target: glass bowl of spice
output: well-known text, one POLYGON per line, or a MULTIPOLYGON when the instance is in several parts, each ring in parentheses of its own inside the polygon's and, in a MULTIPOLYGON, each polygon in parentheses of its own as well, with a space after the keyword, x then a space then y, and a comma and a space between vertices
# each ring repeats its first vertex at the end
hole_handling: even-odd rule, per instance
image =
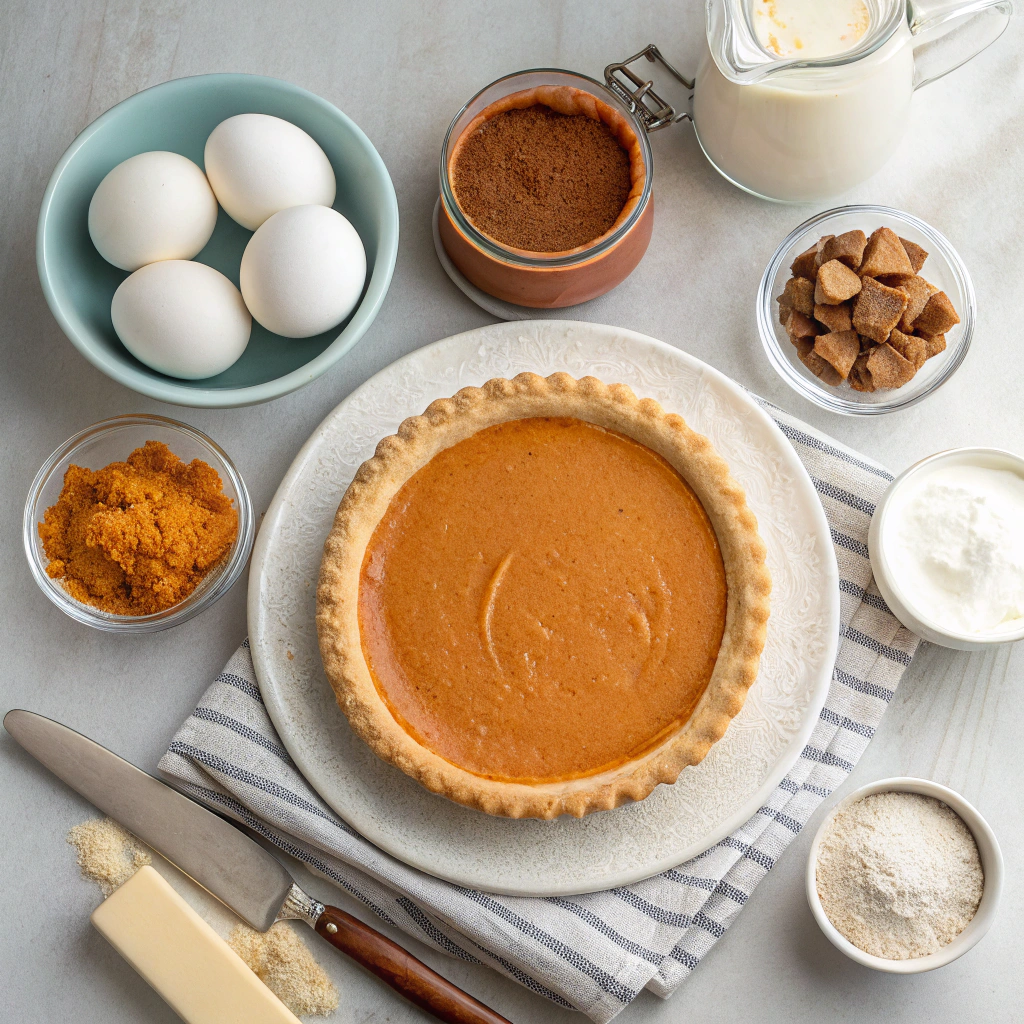
POLYGON ((853 792, 838 804, 823 821, 812 841, 806 873, 807 898, 814 918, 831 943, 854 961, 878 971, 902 974, 922 973, 942 967, 963 955, 981 940, 993 923, 1003 884, 1003 859, 994 832, 978 811, 959 794, 932 781, 913 778, 893 778, 872 783, 853 792))
POLYGON ((32 574, 47 597, 72 619, 105 631, 143 633, 166 629, 186 621, 217 601, 237 580, 246 566, 254 537, 254 516, 245 483, 225 452, 206 435, 182 422, 160 416, 139 414, 109 418, 82 431, 60 446, 41 467, 29 491, 23 521, 23 539, 32 574))
POLYGON ((445 137, 441 155, 438 229, 444 249, 465 278, 488 294, 507 302, 535 308, 557 308, 585 302, 614 288, 638 265, 650 241, 653 223, 651 146, 641 121, 609 88, 586 76, 560 69, 533 69, 503 77, 476 94, 455 117, 445 137))

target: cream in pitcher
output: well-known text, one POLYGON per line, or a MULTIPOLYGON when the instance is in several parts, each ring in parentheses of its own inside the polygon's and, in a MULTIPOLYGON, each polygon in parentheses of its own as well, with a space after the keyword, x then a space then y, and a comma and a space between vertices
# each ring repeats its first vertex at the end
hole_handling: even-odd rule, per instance
POLYGON ((810 59, 834 56, 848 50, 864 36, 872 18, 864 0, 764 0, 753 0, 752 15, 754 30, 761 45, 769 52, 781 57, 800 57, 810 59))
POLYGON ((786 201, 812 201, 839 194, 875 173, 890 157, 903 137, 915 88, 950 71, 1000 35, 1010 14, 1009 0, 995 0, 979 11, 979 3, 908 4, 906 0, 707 0, 707 42, 697 74, 693 102, 693 123, 704 153, 725 177, 748 191, 767 198, 786 201), (915 66, 923 42, 933 42, 940 40, 915 66), (955 31, 970 24, 971 32, 955 31))

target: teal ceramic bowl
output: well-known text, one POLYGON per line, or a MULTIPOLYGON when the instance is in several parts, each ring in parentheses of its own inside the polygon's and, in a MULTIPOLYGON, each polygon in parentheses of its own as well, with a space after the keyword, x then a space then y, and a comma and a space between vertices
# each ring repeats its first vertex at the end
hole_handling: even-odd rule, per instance
MULTIPOLYGON (((286 81, 241 74, 214 74, 173 80, 138 93, 107 111, 77 137, 53 171, 44 198, 37 228, 37 265, 49 308, 70 340, 91 363, 115 380, 140 393, 168 403, 197 407, 236 407, 268 401, 291 392, 317 378, 340 359, 367 331, 387 294, 397 256, 399 226, 396 194, 386 167, 368 138, 348 117, 327 101, 286 81), (143 151, 168 150, 183 154, 202 167, 206 138, 221 120, 246 111, 276 115, 299 126, 317 141, 331 161, 338 184, 334 208, 351 220, 366 249, 368 277, 360 303, 345 322, 320 336, 291 340, 272 334, 253 321, 251 338, 243 357, 226 371, 206 380, 186 381, 165 376, 140 363, 122 346, 113 329, 109 308, 115 290, 128 274, 107 263, 95 249, 88 234, 87 213, 92 194, 104 176, 120 162, 143 151)), ((214 235, 196 259, 221 271, 237 285, 241 255, 251 235, 220 210, 214 235)))

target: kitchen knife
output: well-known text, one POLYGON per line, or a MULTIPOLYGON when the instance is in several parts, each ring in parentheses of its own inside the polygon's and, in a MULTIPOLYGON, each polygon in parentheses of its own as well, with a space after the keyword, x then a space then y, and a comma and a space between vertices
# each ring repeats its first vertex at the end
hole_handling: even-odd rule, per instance
POLYGON ((503 1017, 452 984, 381 933, 338 908, 318 903, 301 890, 281 863, 239 829, 191 799, 84 736, 52 720, 25 710, 10 710, 3 719, 4 728, 24 748, 66 784, 180 869, 256 930, 265 931, 277 920, 303 920, 326 940, 387 983, 400 994, 447 1024, 510 1024, 503 1017))

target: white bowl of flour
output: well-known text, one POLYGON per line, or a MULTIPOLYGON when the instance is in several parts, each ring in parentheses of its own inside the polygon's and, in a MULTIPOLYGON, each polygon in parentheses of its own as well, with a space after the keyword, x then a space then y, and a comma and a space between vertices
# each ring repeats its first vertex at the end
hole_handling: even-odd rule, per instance
POLYGON ((946 965, 966 953, 983 937, 993 922, 1002 887, 1004 862, 994 833, 975 808, 955 792, 928 780, 896 777, 873 783, 850 794, 829 813, 813 839, 806 872, 807 899, 816 921, 831 943, 853 960, 872 969, 899 974, 922 973, 946 965))

